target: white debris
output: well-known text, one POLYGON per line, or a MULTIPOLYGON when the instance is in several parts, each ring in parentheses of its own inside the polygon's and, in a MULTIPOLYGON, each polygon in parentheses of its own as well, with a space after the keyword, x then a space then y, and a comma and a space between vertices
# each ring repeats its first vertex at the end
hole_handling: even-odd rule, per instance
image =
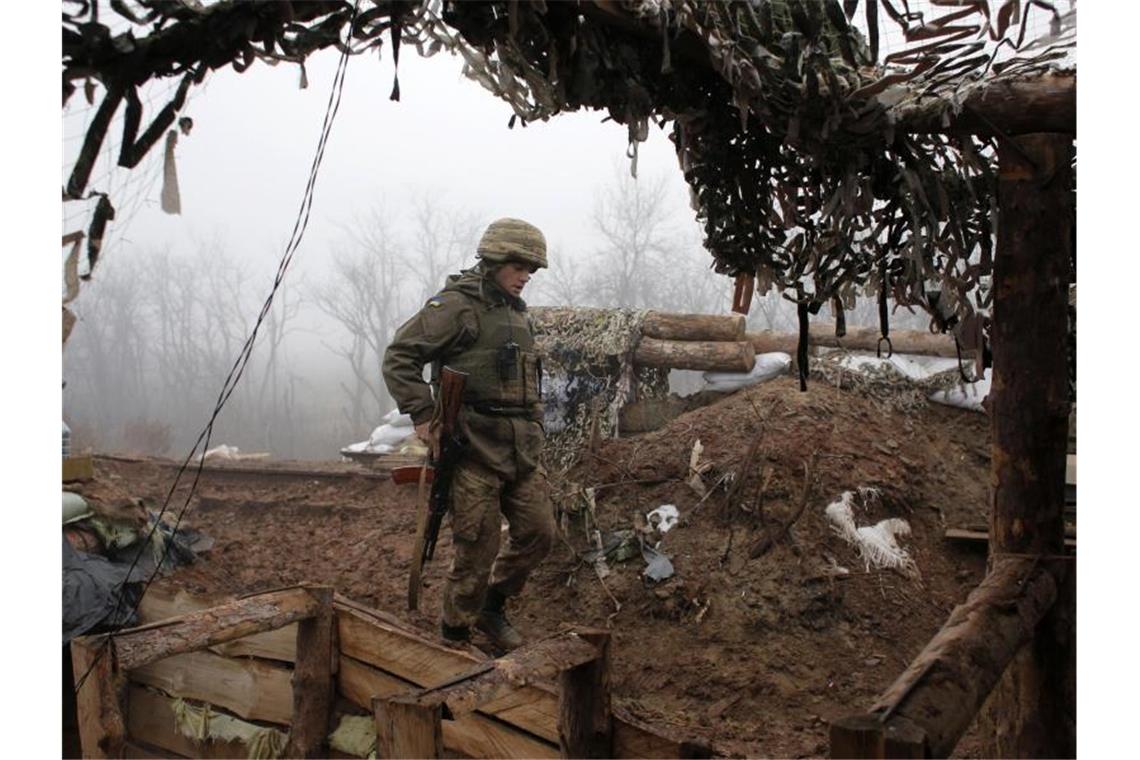
POLYGON ((664 504, 647 513, 646 518, 648 524, 659 532, 663 534, 667 532, 676 525, 679 519, 679 512, 677 507, 672 504, 664 504))
MULTIPOLYGON (((857 493, 853 491, 846 491, 824 509, 834 532, 850 544, 854 545, 860 557, 865 562, 865 570, 869 571, 871 567, 895 569, 916 580, 920 575, 916 564, 907 551, 898 544, 897 537, 906 536, 912 532, 907 521, 899 518, 884 519, 873 526, 856 527, 852 503, 857 493)), ((865 500, 878 498, 878 490, 873 488, 860 488, 857 494, 865 500)))

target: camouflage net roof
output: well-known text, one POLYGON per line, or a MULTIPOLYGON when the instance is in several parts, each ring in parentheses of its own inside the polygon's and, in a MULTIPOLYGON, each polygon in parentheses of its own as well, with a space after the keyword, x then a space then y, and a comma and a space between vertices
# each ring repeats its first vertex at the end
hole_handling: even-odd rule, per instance
MULTIPOLYGON (((90 164, 118 107, 126 106, 119 165, 133 166, 172 125, 190 87, 210 70, 230 64, 240 72, 254 61, 302 63, 312 52, 332 45, 353 54, 378 51, 388 39, 394 58, 410 43, 424 56, 445 49, 464 58, 466 74, 510 104, 521 123, 583 108, 603 109, 629 130, 632 162, 652 123, 668 126, 717 272, 756 280, 759 293, 774 285, 815 311, 826 302, 851 306, 857 294, 889 294, 899 304, 929 308, 937 296, 942 317, 987 308, 996 204, 993 141, 1016 131, 1075 131, 1075 9, 1063 13, 1044 0, 978 0, 962 5, 934 0, 926 12, 913 11, 908 0, 743 0, 713 3, 683 0, 460 2, 305 2, 152 0, 64 0, 63 100, 84 81, 89 99, 97 81, 104 91, 63 198, 87 198, 90 164), (181 83, 172 101, 144 128, 136 87, 157 77, 178 77, 181 83), (906 43, 879 62, 880 24, 900 30, 906 43), (1031 20, 1045 17, 1050 31, 1036 39, 1026 33, 1031 20), (112 35, 107 17, 130 29, 112 35)), ((112 209, 110 202, 97 208, 88 237, 91 264, 112 209)))

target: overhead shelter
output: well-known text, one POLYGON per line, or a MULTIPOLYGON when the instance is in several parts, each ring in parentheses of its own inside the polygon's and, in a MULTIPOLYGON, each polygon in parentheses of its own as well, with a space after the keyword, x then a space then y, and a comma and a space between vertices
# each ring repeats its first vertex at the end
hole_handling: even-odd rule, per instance
POLYGON ((81 88, 98 104, 63 192, 64 202, 99 196, 90 224, 64 239, 78 248, 84 236, 89 267, 97 260, 115 202, 89 180, 115 112, 124 111, 117 162, 130 168, 174 129, 188 93, 208 72, 228 65, 241 72, 255 61, 301 65, 315 51, 333 46, 350 55, 448 52, 462 57, 466 74, 513 107, 512 127, 581 108, 600 109, 629 130, 631 170, 636 173, 638 145, 655 125, 669 130, 716 270, 736 280, 735 308, 746 312, 752 293, 776 287, 798 305, 801 384, 806 377, 807 317, 828 304, 837 315, 861 296, 879 300, 881 346, 890 351, 889 308, 921 308, 931 313, 932 326, 975 348, 980 369, 993 352, 991 575, 968 604, 1029 610, 999 648, 987 639, 1010 622, 972 615, 977 627, 954 625, 952 647, 941 637, 872 713, 877 729, 844 733, 870 752, 884 752, 891 720, 907 719, 919 727, 905 734, 924 752, 947 753, 1005 671, 1008 727, 994 734, 993 754, 1072 754, 1075 750, 1073 575, 1063 554, 1064 466, 1069 409, 1075 398, 1075 319, 1067 298, 1075 273, 1075 12, 1038 0, 919 5, 901 0, 762 0, 708 3, 695 0, 620 0, 464 2, 273 1, 66 0, 63 7, 63 103, 81 88), (171 101, 156 113, 144 115, 137 89, 150 80, 170 77, 180 82, 171 101), (901 34, 905 42, 881 58, 887 28, 901 34), (931 696, 948 682, 970 685, 952 696, 931 696), (984 677, 952 663, 983 664, 984 677))

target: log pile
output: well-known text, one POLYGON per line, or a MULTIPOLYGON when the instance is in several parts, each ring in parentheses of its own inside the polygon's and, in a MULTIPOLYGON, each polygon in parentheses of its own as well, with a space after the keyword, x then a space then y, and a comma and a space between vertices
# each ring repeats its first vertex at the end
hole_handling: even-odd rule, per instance
POLYGON ((755 359, 755 350, 745 337, 745 319, 743 315, 675 314, 651 311, 645 317, 641 326, 642 335, 634 355, 635 363, 642 366, 670 369, 728 372, 747 372, 752 369, 755 359))

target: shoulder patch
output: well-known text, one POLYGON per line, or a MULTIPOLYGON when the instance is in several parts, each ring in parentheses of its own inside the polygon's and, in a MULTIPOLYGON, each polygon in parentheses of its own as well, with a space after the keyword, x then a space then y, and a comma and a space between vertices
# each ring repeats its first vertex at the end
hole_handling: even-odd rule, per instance
POLYGON ((443 300, 439 295, 434 296, 427 301, 427 306, 433 307, 437 308, 443 306, 443 300))

